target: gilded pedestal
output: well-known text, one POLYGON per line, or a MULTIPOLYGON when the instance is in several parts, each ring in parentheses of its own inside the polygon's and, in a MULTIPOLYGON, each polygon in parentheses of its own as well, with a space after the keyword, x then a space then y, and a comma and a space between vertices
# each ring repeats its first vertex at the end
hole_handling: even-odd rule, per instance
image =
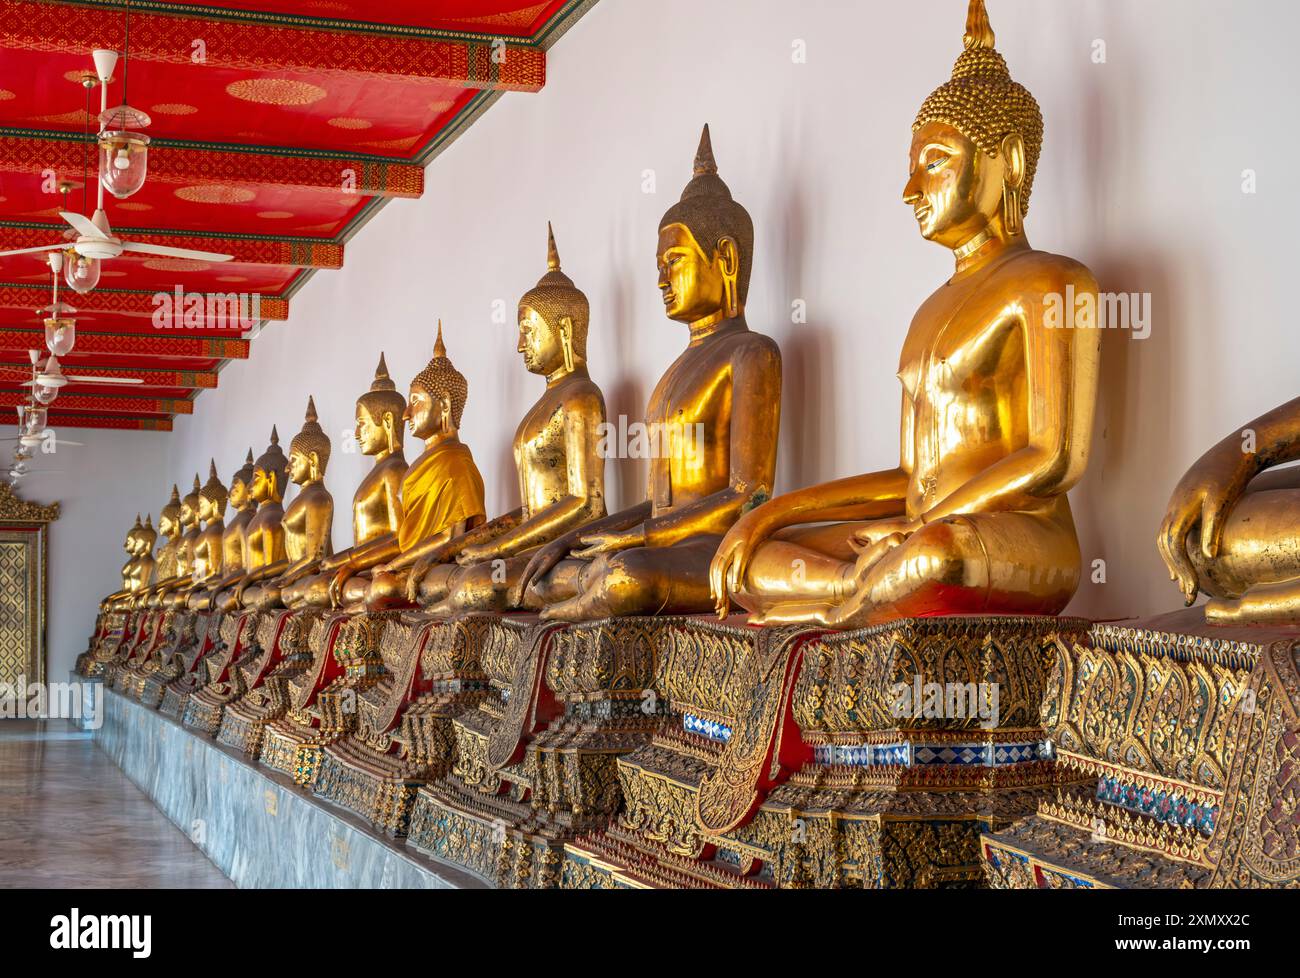
POLYGON ((219 627, 220 641, 204 654, 192 673, 197 680, 186 696, 182 716, 184 724, 208 735, 215 735, 220 725, 221 715, 227 703, 244 691, 242 677, 237 667, 244 655, 257 655, 256 630, 261 615, 257 612, 244 611, 225 615, 219 627))
POLYGON ((319 774, 312 788, 321 796, 371 821, 392 836, 406 836, 416 788, 449 769, 452 758, 452 718, 474 706, 486 693, 487 679, 480 665, 480 652, 491 645, 490 632, 501 620, 494 616, 468 615, 449 620, 420 615, 399 615, 388 623, 378 647, 383 665, 371 681, 356 689, 355 722, 349 733, 324 747, 319 774))
POLYGON ((1295 658, 1300 650, 1300 629, 1207 626, 1199 608, 1128 624, 1095 626, 1085 638, 1059 648, 1043 717, 1061 766, 1075 780, 1041 801, 1036 815, 1022 824, 983 836, 983 856, 990 883, 998 887, 1267 887, 1300 885, 1300 830, 1295 817, 1300 761, 1300 685, 1295 658))
POLYGON ((464 866, 504 887, 547 887, 557 885, 565 842, 607 825, 621 803, 616 760, 646 743, 663 721, 668 703, 655 687, 656 670, 667 648, 679 648, 695 619, 635 617, 571 625, 537 623, 530 617, 502 619, 490 629, 482 660, 492 688, 476 709, 453 721, 455 760, 449 772, 417 792, 408 844, 435 857, 464 866))
POLYGON ((217 740, 255 758, 260 754, 265 729, 272 722, 284 716, 289 706, 288 680, 301 674, 310 664, 309 638, 314 628, 324 628, 325 616, 323 612, 278 611, 265 614, 257 626, 257 655, 247 656, 236 666, 244 692, 228 703, 223 712, 217 735, 217 740))
POLYGON ((285 711, 282 717, 270 721, 264 732, 260 763, 291 776, 300 785, 310 785, 317 775, 322 747, 343 734, 352 725, 356 709, 343 709, 355 694, 356 684, 366 682, 378 669, 377 643, 388 618, 333 613, 315 616, 308 632, 305 661, 285 674, 285 711))
POLYGON ((1086 630, 1086 623, 1073 619, 970 616, 904 620, 844 633, 801 628, 755 630, 694 623, 682 641, 689 652, 664 662, 658 683, 671 704, 669 719, 647 746, 617 761, 625 807, 613 825, 565 846, 563 886, 865 887, 874 888, 980 885, 979 832, 1028 814, 1056 780, 1038 715, 1055 648, 1086 630))

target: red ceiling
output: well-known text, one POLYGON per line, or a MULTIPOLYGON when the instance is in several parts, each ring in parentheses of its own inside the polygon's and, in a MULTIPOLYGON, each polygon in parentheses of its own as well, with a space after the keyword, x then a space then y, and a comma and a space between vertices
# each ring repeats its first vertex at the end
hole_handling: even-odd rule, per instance
MULTIPOLYGON (((105 375, 142 376, 148 383, 130 388, 71 383, 51 414, 62 425, 170 428, 170 416, 188 409, 175 403, 215 384, 223 360, 246 357, 249 347, 228 330, 158 330, 152 320, 158 292, 259 293, 263 320, 286 320, 291 329, 290 295, 316 270, 341 267, 345 241, 387 198, 420 196, 426 161, 468 124, 485 99, 500 91, 538 91, 545 79, 545 47, 596 0, 232 0, 194 4, 165 0, 130 2, 130 57, 109 86, 109 105, 126 100, 152 117, 149 180, 125 202, 106 195, 108 219, 121 238, 234 254, 230 263, 183 262, 129 254, 105 263, 99 289, 83 297, 61 289, 61 297, 78 309, 78 345, 64 362, 67 373, 102 367, 105 375), (195 56, 195 39, 203 40, 202 59, 195 56)), ((119 0, 55 3, 42 0, 0 0, 0 251, 61 240, 63 201, 46 178, 75 185, 66 202, 76 211, 93 211, 96 185, 92 153, 88 206, 83 208, 85 91, 78 81, 92 70, 92 47, 123 49, 126 4, 119 0)), ((39 259, 24 255, 0 260, 0 418, 7 413, 29 366, 24 349, 43 345, 36 308, 49 302, 49 272, 39 259)), ((98 89, 92 93, 92 115, 98 112, 98 89)))

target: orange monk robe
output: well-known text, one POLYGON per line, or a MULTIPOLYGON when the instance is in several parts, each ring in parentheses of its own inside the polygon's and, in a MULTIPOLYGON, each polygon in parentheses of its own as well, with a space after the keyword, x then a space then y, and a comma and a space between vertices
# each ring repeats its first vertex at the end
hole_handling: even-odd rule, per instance
POLYGON ((468 447, 458 442, 440 444, 421 457, 408 469, 402 484, 403 515, 397 532, 399 549, 404 553, 423 541, 461 522, 486 515, 484 483, 468 447))

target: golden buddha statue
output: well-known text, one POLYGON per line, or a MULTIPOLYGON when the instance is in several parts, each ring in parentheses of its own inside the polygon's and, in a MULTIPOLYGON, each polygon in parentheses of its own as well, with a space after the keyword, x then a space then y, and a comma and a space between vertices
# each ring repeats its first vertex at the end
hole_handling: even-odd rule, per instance
POLYGON ((598 450, 605 419, 604 395, 589 376, 585 358, 590 306, 586 297, 562 270, 553 232, 548 224, 548 271, 519 301, 517 351, 523 355, 526 370, 546 378, 546 390, 521 421, 513 442, 522 506, 434 549, 416 562, 407 581, 407 594, 435 614, 509 609, 521 575, 535 549, 605 514, 604 461, 598 450))
POLYGON ((173 576, 168 580, 160 581, 156 589, 159 608, 183 608, 189 592, 179 593, 192 583, 194 551, 201 528, 199 519, 201 487, 197 473, 194 478, 192 491, 181 499, 179 520, 182 528, 182 532, 177 549, 173 576))
POLYGON ((256 510, 256 504, 250 495, 254 468, 253 454, 250 447, 243 466, 234 473, 228 492, 227 503, 235 511, 230 521, 225 523, 221 533, 221 547, 220 575, 208 578, 203 588, 194 590, 189 599, 188 606, 193 611, 207 611, 215 607, 217 595, 239 581, 243 576, 245 564, 246 528, 256 510))
POLYGON ((128 585, 128 595, 133 598, 148 588, 152 583, 156 562, 152 552, 158 535, 152 526, 151 514, 147 514, 143 524, 135 533, 135 545, 136 559, 132 561, 128 585))
POLYGON ((1080 552, 1066 492, 1080 479, 1088 459, 1099 368, 1100 331, 1086 328, 1053 328, 1045 315, 1053 295, 1096 296, 1094 276, 1076 261, 1031 249, 1022 227, 1041 146, 1042 120, 1034 98, 1012 79, 995 45, 983 0, 971 0, 965 42, 951 79, 926 99, 914 123, 904 202, 913 209, 923 237, 954 251, 956 273, 917 310, 903 345, 898 374, 903 386, 900 463, 894 468, 789 492, 744 515, 728 533, 712 563, 710 581, 719 616, 728 613, 732 598, 753 614, 752 622, 812 622, 846 628, 898 617, 946 613, 1057 614, 1067 605, 1080 580, 1080 552))
POLYGON ((195 611, 207 607, 205 587, 220 578, 223 570, 223 537, 225 529, 224 516, 229 492, 218 476, 213 458, 210 462, 210 474, 199 495, 199 519, 204 525, 194 543, 191 565, 191 585, 178 590, 178 595, 185 594, 185 606, 195 611))
POLYGON ((320 426, 313 398, 309 397, 303 427, 291 442, 288 463, 289 479, 300 489, 281 517, 283 555, 247 572, 242 586, 244 607, 263 610, 291 605, 285 599, 287 589, 318 570, 320 561, 332 553, 331 533, 333 517, 333 499, 322 483, 331 451, 330 440, 320 426))
POLYGON ((668 318, 689 326, 689 345, 658 382, 647 407, 646 426, 651 438, 648 500, 572 531, 539 549, 520 577, 520 593, 531 587, 543 618, 574 621, 621 615, 688 613, 709 609, 708 567, 720 539, 743 510, 772 493, 780 409, 781 357, 771 338, 749 331, 744 314, 753 252, 753 222, 719 176, 707 125, 701 138, 691 182, 660 222, 657 255, 659 285, 668 318))
POLYGON ((338 570, 352 557, 354 551, 385 535, 395 534, 402 517, 401 489, 408 467, 403 451, 404 416, 406 401, 389 375, 382 352, 370 389, 357 400, 355 438, 361 454, 375 458, 374 465, 358 487, 353 498, 354 547, 331 555, 321 561, 318 573, 292 586, 285 599, 287 604, 313 607, 330 607, 329 586, 338 570))
POLYGON ((382 534, 364 545, 353 547, 330 584, 331 603, 354 609, 382 610, 407 603, 407 579, 411 565, 439 546, 482 523, 485 517, 484 484, 468 447, 459 440, 458 431, 468 392, 467 380, 455 368, 447 356, 440 322, 432 360, 411 382, 403 420, 409 422, 414 436, 425 440, 425 451, 410 465, 402 481, 400 521, 395 532, 382 534))
POLYGON ((132 596, 134 592, 133 583, 135 570, 139 557, 139 535, 142 528, 141 518, 138 512, 134 524, 128 531, 123 544, 123 548, 129 556, 121 569, 122 586, 119 590, 107 595, 101 602, 101 608, 106 608, 117 605, 124 600, 132 596))
POLYGON ((182 526, 180 522, 181 504, 178 487, 173 483, 170 499, 160 511, 158 532, 166 540, 155 556, 154 584, 137 595, 137 606, 157 608, 157 584, 175 577, 179 551, 182 526))
POLYGON ((280 447, 277 428, 273 426, 268 449, 255 461, 249 495, 255 510, 243 527, 242 551, 244 555, 243 570, 240 577, 218 594, 214 606, 228 612, 243 607, 244 589, 256 582, 255 575, 262 568, 284 560, 285 548, 282 501, 287 475, 288 461, 280 447))
POLYGON ((1163 558, 1190 606, 1200 590, 1210 596, 1204 610, 1210 624, 1300 624, 1300 467, 1275 468, 1300 459, 1300 401, 1299 397, 1254 420, 1210 449, 1189 469, 1173 492, 1157 541, 1163 558))

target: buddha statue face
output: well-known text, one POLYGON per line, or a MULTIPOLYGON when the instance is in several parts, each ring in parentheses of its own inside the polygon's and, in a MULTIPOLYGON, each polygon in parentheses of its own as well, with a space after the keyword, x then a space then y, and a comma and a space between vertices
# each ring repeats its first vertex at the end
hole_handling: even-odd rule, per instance
POLYGON ((358 403, 356 410, 356 423, 354 435, 359 448, 363 455, 372 456, 390 448, 397 420, 392 411, 383 411, 377 419, 363 403, 358 403))
POLYGON ((517 351, 523 355, 526 370, 536 374, 549 374, 558 369, 564 364, 563 330, 567 327, 571 332, 572 324, 568 317, 562 317, 554 328, 538 311, 527 305, 521 305, 519 309, 519 335, 517 351))
POLYGON ((260 465, 254 468, 253 480, 250 490, 250 496, 258 505, 278 497, 277 479, 275 474, 268 471, 260 465))
POLYGON ((182 499, 180 514, 180 522, 183 527, 193 527, 197 522, 199 517, 191 496, 188 495, 182 499))
POLYGON ((228 504, 236 510, 243 508, 250 499, 249 488, 246 482, 241 478, 236 477, 232 481, 229 492, 228 504))
POLYGON ((200 496, 198 518, 204 523, 210 523, 222 518, 222 514, 218 508, 216 501, 205 496, 200 496))
POLYGON ((450 430, 451 406, 449 397, 434 398, 419 385, 414 384, 410 387, 406 411, 403 416, 403 420, 409 423, 413 435, 422 439, 428 439, 450 430))
POLYGON ((175 533, 178 528, 177 522, 168 512, 162 512, 159 517, 158 532, 165 537, 170 537, 175 533))
POLYGON ((295 449, 290 451, 288 463, 290 480, 295 484, 300 486, 319 477, 319 462, 316 453, 295 449))
POLYGON ((729 236, 721 238, 715 247, 705 250, 685 225, 675 223, 664 226, 659 235, 657 258, 659 284, 667 317, 677 322, 692 323, 722 313, 728 317, 736 315, 739 310, 728 309, 729 297, 737 293, 736 281, 739 270, 739 250, 736 240, 729 236))
POLYGON ((1017 185, 1023 177, 1024 150, 1020 137, 1012 133, 1002 142, 1005 151, 995 156, 986 153, 957 129, 945 122, 927 122, 915 131, 911 144, 909 177, 903 193, 904 202, 913 208, 922 236, 949 248, 957 248, 1001 219, 1005 188, 1009 182, 1017 185))

